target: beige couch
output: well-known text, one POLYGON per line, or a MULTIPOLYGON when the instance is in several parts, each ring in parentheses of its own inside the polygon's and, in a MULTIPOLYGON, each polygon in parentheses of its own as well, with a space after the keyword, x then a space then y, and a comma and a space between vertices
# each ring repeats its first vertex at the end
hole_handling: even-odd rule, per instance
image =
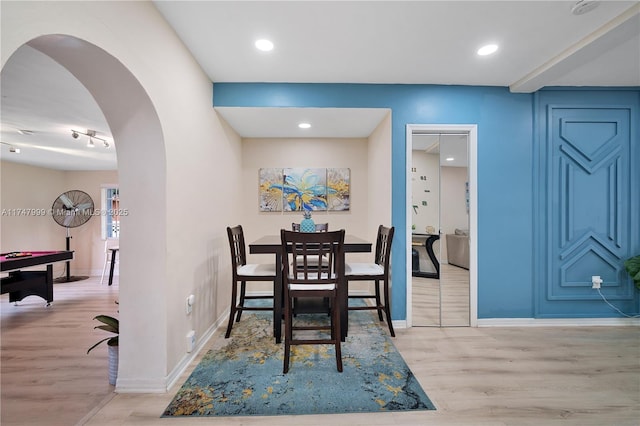
POLYGON ((469 269, 469 240, 468 231, 464 230, 456 229, 454 234, 446 234, 447 257, 448 263, 457 266, 467 269, 469 269))

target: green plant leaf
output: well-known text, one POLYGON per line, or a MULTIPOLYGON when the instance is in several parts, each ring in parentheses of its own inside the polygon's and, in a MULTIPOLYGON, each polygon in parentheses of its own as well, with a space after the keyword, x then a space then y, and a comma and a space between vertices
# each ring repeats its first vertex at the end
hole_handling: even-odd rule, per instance
POLYGON ((625 268, 634 282, 636 288, 640 289, 640 254, 631 258, 627 259, 624 263, 625 268))
POLYGON ((113 317, 105 315, 99 315, 95 317, 94 316, 94 320, 97 320, 111 327, 116 330, 119 330, 119 320, 113 317))
POLYGON ((109 338, 105 338, 99 341, 87 350, 87 354, 101 343, 106 341, 112 339, 112 337, 107 337, 109 338))
POLYGON ((118 329, 115 328, 110 325, 101 325, 99 326, 95 326, 94 329, 99 329, 117 334, 119 332, 118 329))
POLYGON ((106 341, 108 346, 119 346, 119 319, 106 315, 99 315, 93 318, 104 325, 99 325, 94 327, 94 329, 100 329, 112 333, 116 334, 116 336, 107 337, 99 341, 87 350, 87 354, 93 349, 102 343, 106 341))

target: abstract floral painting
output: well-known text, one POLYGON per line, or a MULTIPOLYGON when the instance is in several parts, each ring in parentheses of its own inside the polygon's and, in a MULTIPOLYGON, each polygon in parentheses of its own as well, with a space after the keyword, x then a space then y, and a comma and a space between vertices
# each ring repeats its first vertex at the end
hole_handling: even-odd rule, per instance
POLYGON ((284 168, 283 177, 284 211, 327 211, 327 206, 326 169, 306 168, 284 168))
POLYGON ((259 170, 259 195, 260 211, 267 212, 278 212, 282 211, 283 195, 282 189, 283 175, 283 168, 264 168, 259 170))
POLYGON ((324 211, 329 210, 340 211, 349 210, 350 198, 350 170, 346 168, 265 168, 259 170, 259 189, 260 211, 270 212, 285 211, 324 211))
POLYGON ((346 168, 327 168, 327 198, 328 210, 333 211, 342 211, 349 210, 350 204, 350 169, 346 168))

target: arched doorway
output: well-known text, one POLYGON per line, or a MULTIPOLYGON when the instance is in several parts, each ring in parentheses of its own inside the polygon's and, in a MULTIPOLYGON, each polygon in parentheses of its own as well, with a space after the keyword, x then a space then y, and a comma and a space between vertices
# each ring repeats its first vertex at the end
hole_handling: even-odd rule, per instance
MULTIPOLYGON (((49 34, 23 42, 47 55, 63 66, 85 86, 102 110, 118 148, 118 168, 121 204, 130 214, 122 219, 121 228, 120 297, 119 316, 123 325, 120 336, 120 368, 118 386, 126 388, 129 382, 140 382, 140 378, 162 378, 150 386, 161 388, 167 369, 164 354, 167 350, 164 308, 166 272, 164 268, 166 253, 165 180, 166 173, 165 150, 161 125, 153 103, 136 77, 116 58, 96 45, 69 35, 49 34)), ((14 51, 3 51, 3 58, 9 58, 14 51)))

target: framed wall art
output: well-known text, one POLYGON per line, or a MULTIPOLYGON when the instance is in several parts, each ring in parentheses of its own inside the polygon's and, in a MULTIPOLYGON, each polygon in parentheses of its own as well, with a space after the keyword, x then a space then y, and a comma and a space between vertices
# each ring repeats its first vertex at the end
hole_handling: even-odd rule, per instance
POLYGON ((298 211, 344 211, 350 209, 350 169, 346 168, 260 168, 259 173, 259 209, 263 212, 298 211))

